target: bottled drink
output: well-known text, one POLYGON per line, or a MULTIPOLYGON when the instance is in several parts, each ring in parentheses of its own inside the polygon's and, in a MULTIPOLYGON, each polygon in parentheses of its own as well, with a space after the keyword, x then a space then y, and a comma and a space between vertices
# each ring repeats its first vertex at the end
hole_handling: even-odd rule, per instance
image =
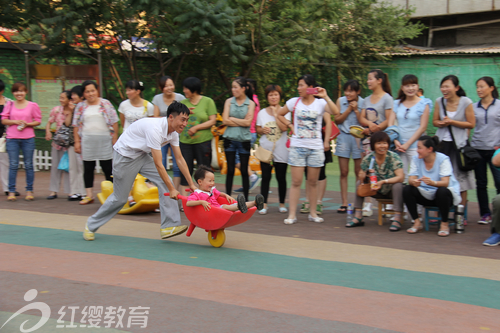
POLYGON ((26 126, 24 123, 17 126, 18 131, 22 131, 26 126))
POLYGON ((458 205, 455 212, 455 229, 456 233, 462 233, 465 231, 464 220, 464 206, 462 205, 458 205))
MULTIPOLYGON (((377 177, 375 173, 376 172, 371 172, 369 175, 371 187, 373 190, 373 188, 377 182, 377 177)), ((375 161, 375 158, 373 157, 370 162, 369 169, 369 170, 373 170, 374 165, 375 161)))
POLYGON ((348 223, 352 222, 353 218, 353 209, 352 204, 348 204, 347 213, 346 222, 348 223))

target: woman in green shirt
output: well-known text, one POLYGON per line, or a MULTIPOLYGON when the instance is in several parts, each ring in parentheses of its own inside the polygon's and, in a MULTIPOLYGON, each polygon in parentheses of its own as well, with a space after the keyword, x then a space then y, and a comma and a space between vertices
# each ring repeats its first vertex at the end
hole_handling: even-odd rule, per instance
MULTIPOLYGON (((180 102, 185 104, 191 112, 187 125, 183 131, 179 136, 181 152, 188 166, 191 176, 193 173, 193 165, 195 158, 198 166, 203 165, 210 167, 211 155, 211 141, 213 137, 210 129, 216 122, 216 116, 217 112, 215 103, 211 98, 201 95, 201 81, 195 77, 188 77, 183 82, 183 91, 186 98, 180 102)), ((181 186, 188 187, 188 182, 181 173, 181 186)))
POLYGON ((252 122, 256 105, 253 99, 253 89, 245 77, 239 77, 232 82, 232 91, 233 97, 226 100, 222 117, 223 119, 223 124, 228 126, 223 135, 224 141, 224 148, 227 161, 226 193, 231 196, 235 166, 236 151, 240 157, 240 169, 242 178, 243 194, 248 202, 249 182, 248 165, 250 154, 251 139, 250 126, 252 122))

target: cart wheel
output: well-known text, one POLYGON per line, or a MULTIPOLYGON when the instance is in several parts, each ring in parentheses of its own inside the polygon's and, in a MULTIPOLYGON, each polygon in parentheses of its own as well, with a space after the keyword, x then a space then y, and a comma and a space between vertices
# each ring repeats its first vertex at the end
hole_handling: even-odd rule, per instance
POLYGON ((218 248, 223 246, 225 242, 225 238, 226 239, 224 230, 215 230, 213 231, 208 231, 208 239, 211 245, 214 247, 218 248))

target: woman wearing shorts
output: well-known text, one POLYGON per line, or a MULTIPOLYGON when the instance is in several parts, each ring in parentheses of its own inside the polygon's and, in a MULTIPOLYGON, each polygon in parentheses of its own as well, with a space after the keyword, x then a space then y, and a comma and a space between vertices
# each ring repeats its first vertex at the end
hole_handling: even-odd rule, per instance
POLYGON ((335 155, 338 156, 341 175, 340 180, 342 203, 341 207, 336 211, 339 213, 346 213, 348 204, 348 184, 349 160, 351 156, 354 161, 354 167, 355 175, 359 174, 361 162, 362 151, 360 139, 356 138, 350 134, 350 126, 360 126, 358 119, 360 116, 364 99, 360 97, 361 87, 357 80, 349 80, 343 85, 344 92, 344 96, 338 99, 336 104, 339 111, 335 116, 335 121, 341 131, 337 138, 335 155))
MULTIPOLYGON (((290 205, 288 218, 284 220, 284 224, 292 224, 297 222, 296 213, 305 166, 308 167, 309 202, 317 202, 317 185, 320 169, 324 164, 325 156, 324 151, 330 149, 329 142, 330 133, 326 133, 322 141, 321 136, 322 121, 331 122, 330 116, 336 108, 335 103, 329 98, 325 89, 318 86, 313 75, 303 75, 298 80, 298 89, 299 96, 288 100, 283 108, 278 112, 278 119, 290 128, 292 135, 289 152, 288 163, 291 167, 292 181, 292 186, 290 190, 290 205), (292 111, 292 122, 286 120, 285 115, 292 111)), ((316 205, 311 205, 308 221, 320 223, 325 221, 317 216, 316 205)))

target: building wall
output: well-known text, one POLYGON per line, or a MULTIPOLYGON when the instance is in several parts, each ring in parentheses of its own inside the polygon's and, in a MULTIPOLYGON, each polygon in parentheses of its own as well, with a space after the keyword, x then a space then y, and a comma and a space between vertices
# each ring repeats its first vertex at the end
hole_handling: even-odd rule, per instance
MULTIPOLYGON (((452 74, 456 75, 460 79, 460 84, 465 91, 468 97, 476 102, 480 99, 477 97, 475 84, 478 79, 483 76, 491 76, 495 81, 498 87, 500 80, 500 56, 478 55, 444 55, 440 56, 420 56, 400 57, 394 58, 390 64, 373 63, 374 68, 379 68, 388 73, 394 98, 397 96, 403 76, 407 74, 415 74, 419 79, 419 86, 424 89, 424 96, 429 98, 434 102, 437 98, 442 96, 440 90, 440 81, 446 76, 452 74)), ((430 123, 429 129, 429 133, 433 134, 435 130, 430 123)))
POLYGON ((415 18, 422 17, 427 17, 445 15, 450 15, 470 13, 491 11, 494 10, 500 10, 500 0, 387 0, 385 1, 396 6, 400 6, 404 8, 415 8, 415 12, 411 16, 415 18))

